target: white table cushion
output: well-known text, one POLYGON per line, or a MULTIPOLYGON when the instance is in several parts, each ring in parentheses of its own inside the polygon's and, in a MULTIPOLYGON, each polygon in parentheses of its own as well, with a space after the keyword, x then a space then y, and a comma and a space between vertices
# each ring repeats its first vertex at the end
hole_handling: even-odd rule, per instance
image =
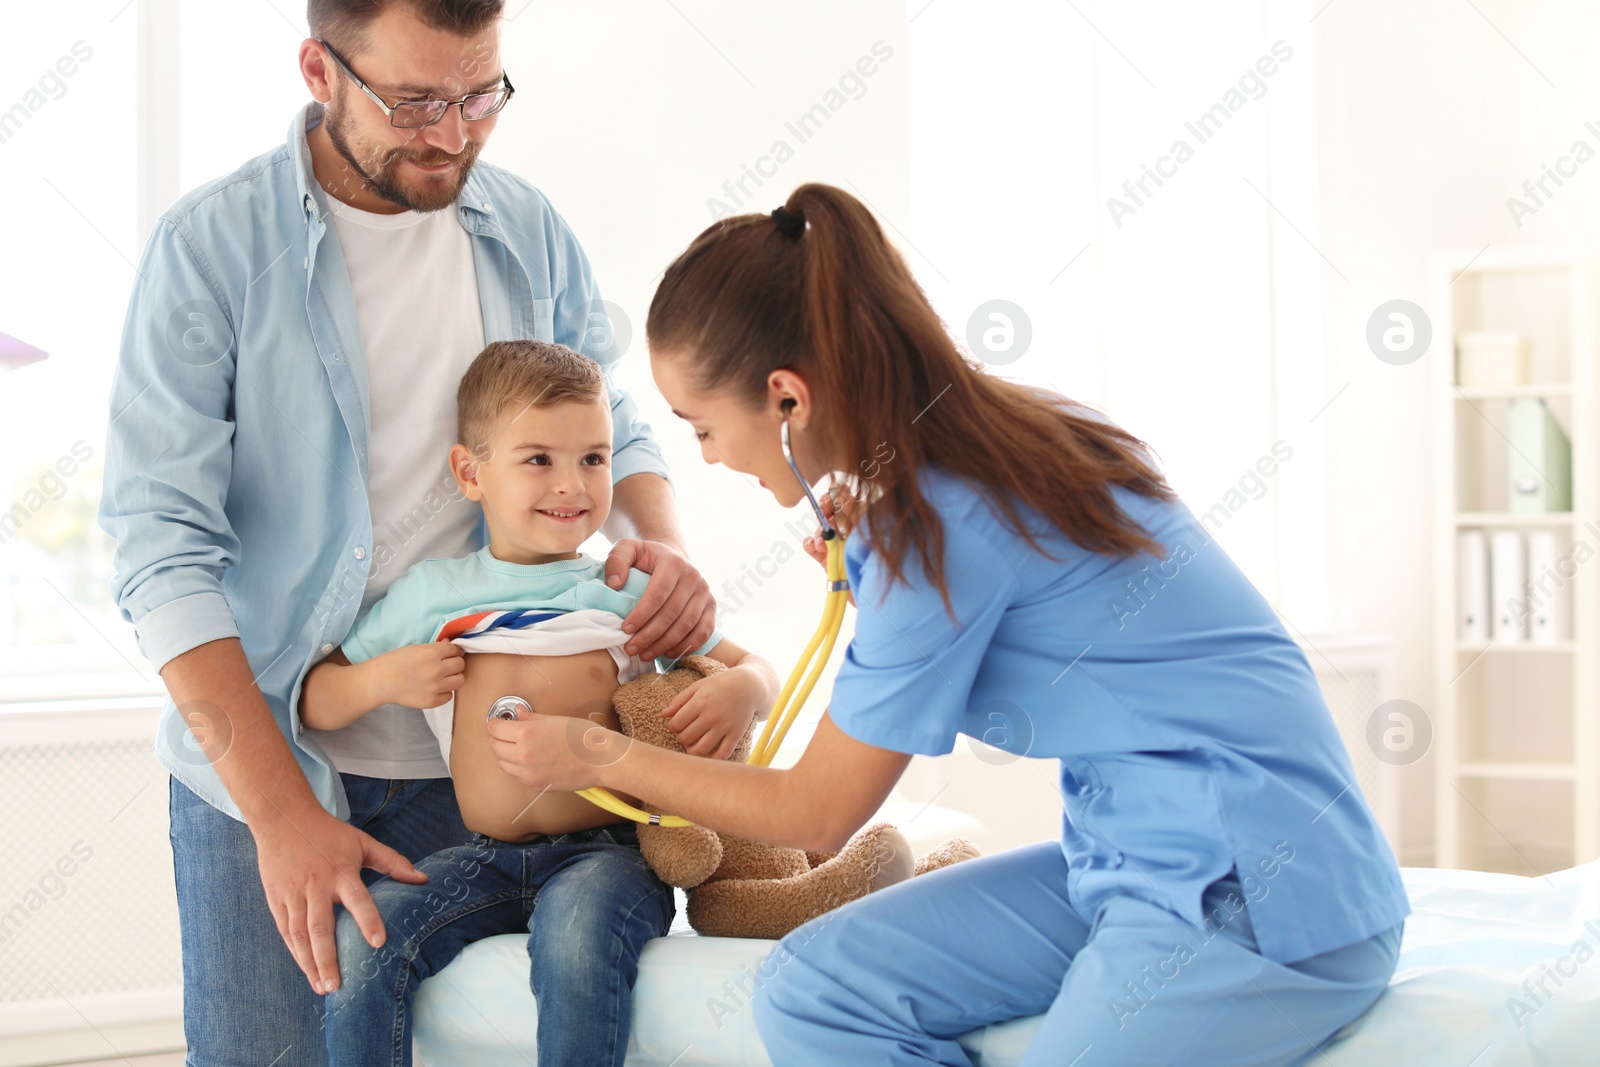
MULTIPOLYGON (((1414 910, 1407 922, 1398 966, 1386 993, 1368 1013, 1339 1033, 1316 1061, 1318 1067, 1419 1067, 1426 1064, 1493 1066, 1600 1063, 1600 865, 1599 861, 1539 878, 1420 868, 1402 870, 1414 910), (1523 988, 1524 978, 1537 982, 1547 966, 1561 975, 1536 1002, 1523 988)), ((627 1060, 628 1067, 770 1064, 754 1025, 747 994, 773 941, 699 937, 683 925, 681 896, 678 921, 670 935, 651 942, 642 953, 627 1060)), ((535 1002, 529 989, 526 935, 508 934, 479 941, 418 990, 414 1034, 421 1061, 434 1067, 487 1067, 535 1061, 535 1002)), ((1041 1021, 1038 1016, 990 1025, 961 1039, 977 1067, 1011 1067, 1019 1062, 1041 1021)))

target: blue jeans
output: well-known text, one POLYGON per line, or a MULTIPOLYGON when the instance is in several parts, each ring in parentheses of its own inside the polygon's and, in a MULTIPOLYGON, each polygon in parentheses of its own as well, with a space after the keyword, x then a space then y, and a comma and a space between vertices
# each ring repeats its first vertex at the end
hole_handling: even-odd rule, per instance
MULTIPOLYGON (((247 825, 209 805, 174 777, 169 786, 170 837, 180 918, 187 1064, 214 1067, 325 1067, 327 1061, 323 1022, 323 998, 315 993, 280 937, 262 885, 254 839, 247 825)), ((390 780, 343 774, 353 824, 414 862, 471 838, 459 814, 451 779, 390 780)), ((363 869, 363 882, 369 885, 383 877, 378 871, 363 869)))
POLYGON ((959 863, 889 887, 804 924, 781 940, 755 972, 754 1021, 775 1066, 856 1064, 970 1067, 971 1060, 956 1038, 990 1023, 1043 1014, 1022 1067, 1182 1064, 1186 1067, 1283 1067, 1314 1062, 1321 1044, 1378 1000, 1395 968, 1403 923, 1359 943, 1283 965, 1259 955, 1246 898, 1234 873, 1211 884, 1201 898, 1209 925, 1201 931, 1166 909, 1132 897, 1115 897, 1087 924, 1066 900, 1067 864, 1059 842, 1046 841, 959 863))
POLYGON ((342 985, 326 998, 329 1059, 333 1066, 411 1065, 412 1006, 419 983, 448 965, 467 944, 493 935, 526 932, 536 1016, 538 1061, 544 1067, 623 1066, 629 1036, 632 992, 644 943, 667 932, 676 911, 673 893, 648 866, 639 851, 636 823, 624 822, 516 844, 477 834, 470 843, 431 855, 416 864, 430 879, 420 886, 382 877, 371 890, 388 932, 384 946, 372 949, 351 916, 341 914, 337 932, 342 985))

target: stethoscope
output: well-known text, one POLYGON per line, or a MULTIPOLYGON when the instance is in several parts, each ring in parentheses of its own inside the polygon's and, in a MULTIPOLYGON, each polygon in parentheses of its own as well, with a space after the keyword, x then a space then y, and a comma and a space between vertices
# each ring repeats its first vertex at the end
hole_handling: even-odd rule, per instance
MULTIPOLYGON (((750 765, 769 766, 828 662, 843 623, 850 588, 844 569, 843 539, 822 508, 794 458, 790 439, 789 414, 796 401, 787 398, 782 404, 783 418, 779 438, 784 456, 820 523, 820 534, 826 545, 827 589, 823 617, 778 698, 747 760, 750 765)), ((605 788, 594 787, 578 791, 578 795, 619 816, 642 823, 672 827, 695 825, 680 816, 651 813, 621 800, 605 788)), ((531 703, 519 696, 507 695, 492 702, 487 719, 517 720, 520 712, 532 713, 531 703)), ((830 491, 830 497, 838 507, 837 497, 830 491)))

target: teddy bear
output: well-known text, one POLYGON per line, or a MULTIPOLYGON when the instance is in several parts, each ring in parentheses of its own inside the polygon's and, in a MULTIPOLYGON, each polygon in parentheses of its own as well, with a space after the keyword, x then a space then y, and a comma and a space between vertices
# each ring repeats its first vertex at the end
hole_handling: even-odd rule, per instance
MULTIPOLYGON (((838 852, 811 852, 738 838, 695 825, 679 827, 640 824, 637 835, 643 856, 663 882, 687 890, 687 918, 692 928, 704 936, 778 939, 809 920, 878 889, 980 855, 968 839, 954 836, 915 861, 905 836, 889 822, 875 822, 859 830, 838 852)), ((661 713, 676 695, 699 679, 728 668, 703 655, 689 655, 666 674, 647 674, 618 688, 612 699, 623 733, 638 742, 682 752, 683 748, 661 713)), ((751 751, 756 724, 752 722, 729 758, 744 761, 751 751)))

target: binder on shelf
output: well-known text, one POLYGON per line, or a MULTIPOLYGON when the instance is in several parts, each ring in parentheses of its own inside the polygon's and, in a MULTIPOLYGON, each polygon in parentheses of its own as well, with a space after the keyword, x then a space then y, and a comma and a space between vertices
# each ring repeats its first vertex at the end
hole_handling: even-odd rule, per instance
POLYGON ((1458 533, 1458 564, 1460 568, 1458 587, 1458 634, 1462 640, 1474 642, 1488 642, 1490 634, 1489 598, 1489 566, 1487 540, 1483 530, 1469 529, 1458 533))
POLYGON ((1571 510, 1571 443, 1542 397, 1522 397, 1509 400, 1508 434, 1509 510, 1515 513, 1567 512, 1571 510))
POLYGON ((1520 643, 1526 639, 1527 598, 1526 591, 1526 563, 1524 543, 1521 533, 1515 530, 1499 530, 1492 533, 1490 541, 1490 585, 1493 609, 1492 641, 1504 643, 1520 643))
POLYGON ((1558 540, 1554 530, 1536 530, 1529 532, 1527 540, 1528 562, 1529 638, 1531 643, 1552 644, 1571 638, 1571 618, 1570 575, 1563 577, 1558 569, 1558 540))

